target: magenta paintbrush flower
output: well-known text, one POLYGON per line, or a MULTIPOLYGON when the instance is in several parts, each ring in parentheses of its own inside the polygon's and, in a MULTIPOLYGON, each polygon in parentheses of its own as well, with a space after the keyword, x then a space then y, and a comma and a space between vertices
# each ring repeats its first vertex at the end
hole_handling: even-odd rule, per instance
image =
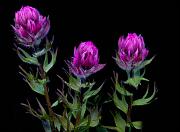
POLYGON ((136 33, 129 33, 127 37, 125 39, 122 35, 119 39, 118 44, 118 59, 117 57, 116 61, 119 67, 125 70, 130 70, 134 68, 143 62, 146 57, 147 56, 149 51, 145 48, 145 46, 143 38, 140 34, 138 37, 136 33))
POLYGON ((26 7, 23 7, 18 11, 15 13, 15 17, 14 22, 15 20, 15 24, 13 27, 14 30, 16 35, 19 42, 25 46, 29 46, 38 45, 41 41, 47 34, 50 28, 50 22, 48 17, 45 17, 40 14, 38 10, 34 8, 29 6, 24 6, 26 7))
POLYGON ((74 75, 80 78, 85 78, 94 73, 95 73, 100 70, 106 65, 104 64, 99 64, 99 59, 98 50, 96 46, 90 41, 86 41, 88 42, 84 42, 80 43, 79 47, 76 50, 76 46, 74 49, 74 58, 73 56, 72 61, 67 63, 70 70, 74 75))

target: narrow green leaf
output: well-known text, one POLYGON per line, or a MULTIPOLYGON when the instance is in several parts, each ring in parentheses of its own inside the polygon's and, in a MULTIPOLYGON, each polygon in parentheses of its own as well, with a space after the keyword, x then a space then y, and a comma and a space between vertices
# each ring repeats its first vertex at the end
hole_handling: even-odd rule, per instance
POLYGON ((86 111, 86 107, 87 101, 85 101, 82 106, 81 109, 81 119, 84 118, 85 113, 86 111))
POLYGON ((104 84, 103 82, 100 87, 98 89, 90 91, 87 93, 88 92, 84 93, 84 94, 83 97, 84 95, 83 102, 89 98, 96 95, 101 89, 104 84))
POLYGON ((59 104, 59 100, 58 100, 54 102, 51 107, 55 107, 59 104))
POLYGON ((55 128, 59 131, 57 132, 60 132, 61 128, 61 126, 60 119, 59 119, 56 117, 55 116, 53 120, 55 128))
POLYGON ((143 61, 139 66, 137 66, 135 70, 139 70, 143 68, 147 65, 150 64, 155 57, 154 55, 151 59, 143 61))
POLYGON ((154 86, 154 90, 151 96, 149 97, 147 97, 148 92, 148 88, 145 94, 141 99, 138 99, 132 102, 134 103, 131 105, 136 106, 146 105, 152 102, 154 98, 156 93, 157 93, 157 90, 154 86))
MULTIPOLYGON (((66 117, 60 116, 60 120, 61 124, 63 127, 66 132, 67 130, 67 119, 65 118, 66 117)), ((69 129, 71 132, 74 128, 74 126, 71 121, 69 125, 69 129)))
POLYGON ((46 73, 52 68, 56 61, 57 53, 58 50, 56 49, 55 53, 51 51, 50 50, 51 56, 51 60, 49 64, 48 61, 48 54, 47 56, 48 53, 45 54, 44 65, 43 63, 43 68, 46 73))
POLYGON ((127 96, 132 96, 132 93, 131 93, 124 88, 125 87, 120 86, 120 85, 117 81, 115 84, 115 89, 121 94, 127 96))
POLYGON ((140 76, 135 76, 137 77, 130 78, 126 81, 125 82, 125 83, 130 85, 136 88, 137 89, 140 84, 141 86, 141 81, 149 81, 149 80, 140 76))
POLYGON ((118 132, 125 132, 126 122, 122 117, 120 114, 121 113, 116 112, 115 115, 113 115, 116 126, 118 128, 118 132))
POLYGON ((120 100, 117 95, 116 92, 113 94, 113 99, 114 103, 118 109, 119 109, 125 113, 126 114, 128 110, 128 106, 127 102, 126 102, 124 97, 123 96, 123 100, 120 100))
POLYGON ((95 108, 92 110, 91 109, 90 116, 90 126, 93 127, 97 126, 99 124, 100 116, 99 112, 97 107, 95 108))
POLYGON ((46 115, 46 111, 45 110, 37 98, 36 99, 40 108, 42 114, 45 115, 46 115))
POLYGON ((26 63, 29 63, 29 64, 39 65, 38 59, 36 57, 33 57, 30 55, 26 51, 20 48, 17 49, 17 53, 19 57, 22 61, 26 63), (20 53, 20 52, 22 52, 20 53), (22 54, 21 54, 22 53, 22 54))
POLYGON ((134 127, 134 128, 138 129, 142 129, 142 121, 136 121, 132 122, 132 123, 134 127))

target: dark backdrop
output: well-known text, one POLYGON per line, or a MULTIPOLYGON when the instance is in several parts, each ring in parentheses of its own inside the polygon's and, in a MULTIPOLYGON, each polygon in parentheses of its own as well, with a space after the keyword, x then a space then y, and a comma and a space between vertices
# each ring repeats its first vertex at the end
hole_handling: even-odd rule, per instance
MULTIPOLYGON (((30 115, 26 114, 20 103, 24 102, 28 99, 35 100, 33 96, 34 94, 22 80, 18 73, 18 65, 22 64, 13 50, 14 37, 12 29, 10 25, 15 23, 13 21, 15 11, 19 10, 24 5, 30 5, 36 7, 44 15, 49 15, 51 23, 51 30, 48 37, 55 36, 54 46, 59 48, 58 59, 56 65, 50 74, 54 77, 56 73, 63 74, 62 67, 66 67, 64 63, 64 59, 69 59, 73 52, 73 47, 78 45, 81 41, 92 40, 100 50, 100 61, 107 64, 106 68, 102 71, 96 74, 96 78, 102 81, 105 79, 109 79, 113 70, 117 71, 124 76, 124 72, 119 71, 115 63, 113 62, 112 57, 115 53, 115 49, 117 48, 117 41, 120 35, 124 34, 125 35, 129 32, 135 32, 142 35, 144 37, 146 45, 150 51, 149 57, 155 55, 157 56, 154 61, 148 67, 146 73, 146 77, 150 79, 152 84, 155 80, 159 91, 157 100, 148 106, 140 108, 136 116, 144 121, 143 132, 174 132, 179 130, 179 80, 180 71, 179 68, 179 19, 179 10, 176 1, 167 2, 163 1, 156 2, 154 1, 145 2, 141 1, 135 2, 121 0, 117 1, 105 2, 106 1, 98 2, 86 1, 82 2, 72 1, 74 2, 67 1, 61 2, 38 0, 6 0, 0 2, 0 83, 0 111, 1 117, 0 130, 6 132, 23 132, 32 131, 30 132, 42 131, 39 121, 30 115)), ((110 81, 107 81, 107 84, 104 90, 110 91, 110 81)), ((55 85, 59 83, 55 81, 55 85)))

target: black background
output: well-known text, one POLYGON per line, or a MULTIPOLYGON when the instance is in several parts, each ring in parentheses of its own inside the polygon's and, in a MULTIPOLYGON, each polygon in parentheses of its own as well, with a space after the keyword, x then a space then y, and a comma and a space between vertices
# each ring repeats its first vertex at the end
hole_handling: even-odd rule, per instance
MULTIPOLYGON (((63 74, 62 67, 68 68, 64 65, 64 60, 68 59, 72 56, 74 46, 77 46, 81 41, 92 40, 99 49, 101 63, 107 63, 105 69, 97 73, 95 78, 99 79, 101 81, 108 79, 112 76, 112 71, 114 70, 121 73, 124 78, 124 72, 120 71, 112 59, 115 54, 115 50, 117 47, 117 41, 120 35, 125 35, 129 32, 135 32, 142 35, 144 37, 146 45, 150 51, 149 58, 154 55, 156 55, 155 60, 148 67, 145 76, 151 80, 151 85, 155 80, 159 90, 158 99, 148 106, 141 108, 136 115, 138 117, 144 122, 143 132, 174 132, 179 130, 179 116, 179 80, 180 73, 179 56, 179 11, 177 1, 166 2, 164 1, 137 1, 121 1, 123 0, 109 2, 101 1, 96 2, 90 1, 85 1, 81 2, 75 1, 61 1, 27 0, 8 0, 0 3, 0 74, 0 111, 1 116, 0 130, 6 132, 25 132, 30 131, 32 132, 43 131, 39 121, 30 115, 26 114, 20 103, 24 102, 28 99, 35 100, 34 95, 40 97, 32 92, 22 80, 18 73, 18 65, 23 63, 17 58, 16 53, 12 50, 14 41, 14 37, 12 29, 10 25, 14 24, 14 13, 22 7, 20 6, 30 5, 36 7, 44 15, 49 15, 51 23, 51 30, 49 34, 50 39, 54 35, 55 39, 54 46, 59 48, 57 63, 53 70, 50 72, 51 76, 55 76, 55 74, 63 74)), ((107 81, 105 90, 109 91, 111 83, 107 81)), ((58 84, 57 80, 54 85, 58 84)), ((50 91, 56 90, 55 88, 50 91)))

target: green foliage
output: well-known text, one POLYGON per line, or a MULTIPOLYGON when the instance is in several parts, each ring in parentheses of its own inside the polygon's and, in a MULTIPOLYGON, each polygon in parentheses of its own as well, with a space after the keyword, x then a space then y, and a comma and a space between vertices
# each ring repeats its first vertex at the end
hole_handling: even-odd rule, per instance
POLYGON ((57 48, 55 52, 51 51, 50 52, 51 56, 51 60, 49 64, 48 57, 48 52, 46 52, 44 61, 43 68, 46 73, 52 68, 56 61, 57 53, 58 49, 57 51, 57 48))
POLYGON ((37 58, 32 56, 24 50, 19 47, 18 47, 16 51, 17 53, 17 54, 22 61, 26 63, 33 64, 38 66, 39 64, 38 59, 37 58))
POLYGON ((45 79, 38 79, 38 75, 34 75, 30 72, 31 73, 26 72, 21 66, 20 68, 22 72, 19 73, 24 77, 25 82, 29 85, 31 89, 37 93, 42 94, 40 95, 44 95, 44 86, 47 82, 47 80, 45 79))
POLYGON ((115 124, 118 132, 125 132, 126 125, 126 121, 124 120, 120 114, 121 113, 116 112, 113 116, 114 118, 115 124))
POLYGON ((154 90, 151 96, 147 97, 149 89, 148 87, 146 91, 146 92, 142 98, 140 99, 138 99, 132 102, 134 103, 131 105, 135 106, 139 106, 146 105, 150 103, 154 100, 155 94, 156 96, 157 90, 155 86, 154 85, 154 90))
POLYGON ((119 99, 115 91, 113 95, 113 100, 116 107, 126 114, 128 110, 128 105, 124 96, 122 94, 122 99, 119 99))
POLYGON ((155 57, 154 55, 151 59, 147 60, 144 61, 135 68, 136 71, 142 69, 143 68, 152 62, 152 61, 155 57))
POLYGON ((135 76, 137 77, 130 78, 126 81, 125 82, 125 83, 130 85, 136 88, 137 90, 138 88, 138 86, 141 85, 141 81, 149 81, 149 80, 140 76, 135 76))

